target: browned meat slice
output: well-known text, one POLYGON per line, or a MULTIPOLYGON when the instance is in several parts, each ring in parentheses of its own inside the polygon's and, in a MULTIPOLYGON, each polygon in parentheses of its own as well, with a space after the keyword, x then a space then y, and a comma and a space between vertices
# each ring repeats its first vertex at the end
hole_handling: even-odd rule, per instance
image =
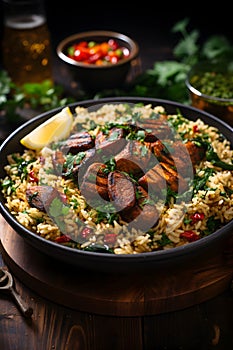
POLYGON ((101 150, 105 153, 106 151, 108 155, 112 155, 113 156, 120 152, 126 144, 126 140, 124 138, 124 129, 116 127, 111 128, 107 134, 106 135, 103 131, 99 131, 96 136, 95 142, 95 146, 98 151, 101 150))
POLYGON ((146 143, 146 144, 151 151, 153 151, 153 152, 158 159, 159 160, 161 156, 161 153, 165 151, 165 147, 161 141, 162 140, 156 140, 156 141, 149 143, 150 142, 146 143))
POLYGON ((55 173, 59 175, 60 174, 62 174, 64 162, 65 162, 65 158, 63 152, 59 150, 55 151, 55 152, 52 157, 52 162, 55 173))
POLYGON ((142 140, 149 143, 153 142, 157 140, 157 138, 150 130, 146 130, 146 129, 137 125, 131 125, 129 124, 126 132, 128 136, 131 132, 131 139, 142 140))
POLYGON ((142 186, 138 185, 136 191, 137 189, 137 203, 140 205, 144 205, 145 201, 148 200, 149 196, 148 193, 142 186))
POLYGON ((184 177, 188 176, 192 176, 193 168, 190 156, 188 151, 185 145, 182 141, 175 141, 170 143, 168 147, 170 148, 166 148, 163 142, 159 140, 157 140, 157 141, 150 144, 149 146, 151 150, 152 150, 158 161, 169 164, 171 168, 173 168, 177 170, 184 177))
POLYGON ((159 195, 160 192, 166 190, 167 186, 166 181, 164 177, 163 171, 160 170, 162 170, 159 164, 157 164, 147 172, 138 180, 138 184, 144 188, 144 190, 148 191, 148 190, 153 192, 155 195, 159 195))
POLYGON ((157 164, 138 180, 139 185, 141 185, 147 192, 149 188, 149 193, 153 193, 159 196, 159 192, 164 194, 164 190, 166 190, 168 184, 173 191, 176 192, 179 190, 184 191, 188 189, 188 184, 186 180, 179 174, 177 172, 170 164, 164 162, 160 162, 162 163, 157 164))
POLYGON ((27 189, 26 192, 26 198, 30 206, 39 209, 39 210, 44 212, 48 212, 50 207, 51 202, 56 198, 63 202, 62 203, 66 204, 66 198, 64 194, 59 191, 55 188, 51 186, 41 185, 37 185, 39 186, 33 186, 27 189))
POLYGON ((88 167, 86 172, 82 179, 80 177, 80 190, 82 195, 89 200, 94 200, 92 201, 98 200, 98 196, 96 196, 97 192, 103 199, 107 200, 109 199, 108 194, 108 181, 107 174, 103 171, 107 168, 104 164, 95 162, 97 163, 93 163, 88 167))
POLYGON ((163 161, 168 163, 172 165, 174 164, 174 162, 169 151, 167 149, 161 140, 155 140, 157 141, 150 143, 152 144, 146 144, 153 153, 158 161, 163 161))
POLYGON ((78 159, 74 159, 73 166, 72 170, 71 171, 72 175, 75 180, 78 180, 78 178, 82 178, 85 173, 88 166, 90 165, 94 158, 95 154, 95 150, 96 149, 92 148, 84 152, 85 153, 84 157, 79 158, 80 153, 76 156, 78 156, 78 159))
POLYGON ((137 121, 137 125, 146 130, 150 131, 156 138, 161 139, 166 139, 171 137, 173 133, 173 131, 170 125, 168 124, 167 117, 163 115, 160 115, 158 119, 147 118, 143 119, 141 119, 138 123, 137 121))
POLYGON ((191 158, 187 148, 183 142, 181 141, 175 141, 172 146, 172 152, 171 154, 173 162, 173 166, 185 177, 187 176, 191 176, 194 170, 191 158))
POLYGON ((157 137, 151 132, 149 132, 145 130, 145 134, 144 141, 146 143, 152 143, 156 141, 157 141, 157 137))
POLYGON ((190 140, 186 142, 185 145, 190 155, 193 166, 194 165, 198 164, 204 157, 206 153, 206 149, 204 147, 200 146, 197 145, 194 141, 190 140))
POLYGON ((172 191, 177 192, 178 192, 179 189, 182 192, 188 189, 188 184, 186 180, 173 168, 168 164, 163 162, 161 162, 160 165, 161 165, 164 176, 172 191))
POLYGON ((113 201, 115 206, 118 211, 121 210, 126 210, 134 206, 136 201, 135 186, 135 184, 131 178, 126 174, 118 171, 114 171, 109 173, 108 178, 108 190, 110 201, 113 201))
POLYGON ((138 141, 133 140, 135 141, 129 141, 126 146, 120 153, 116 155, 115 159, 116 163, 116 168, 117 170, 125 172, 136 177, 139 177, 143 175, 147 170, 151 157, 151 153, 146 146, 138 141))
POLYGON ((93 147, 94 145, 94 141, 92 137, 88 132, 84 131, 73 134, 67 140, 62 143, 61 150, 64 153, 68 153, 77 154, 78 152, 85 151, 93 147))
POLYGON ((138 192, 137 198, 138 196, 137 201, 135 205, 133 207, 123 211, 121 215, 124 221, 125 221, 132 224, 130 225, 135 228, 143 231, 147 231, 151 228, 155 226, 159 218, 159 212, 154 203, 153 205, 149 200, 149 197, 147 193, 141 186, 137 186, 137 194, 138 192))

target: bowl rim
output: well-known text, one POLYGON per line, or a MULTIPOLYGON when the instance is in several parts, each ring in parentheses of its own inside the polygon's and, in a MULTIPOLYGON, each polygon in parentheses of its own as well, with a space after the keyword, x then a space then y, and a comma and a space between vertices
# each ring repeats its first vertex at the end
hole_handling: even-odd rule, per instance
POLYGON ((137 42, 133 39, 125 34, 119 32, 103 30, 91 30, 89 31, 81 32, 70 35, 66 37, 57 45, 56 52, 59 58, 66 63, 71 65, 75 67, 79 67, 81 68, 102 70, 105 69, 111 69, 119 66, 124 65, 129 62, 130 62, 138 56, 139 52, 139 46, 137 42), (68 44, 71 41, 77 40, 77 41, 85 37, 91 37, 96 36, 111 37, 128 42, 131 48, 129 56, 121 60, 116 63, 107 65, 96 65, 92 64, 88 65, 84 63, 75 61, 67 56, 63 51, 64 46, 68 44))
MULTIPOLYGON (((18 222, 16 218, 9 211, 3 199, 3 195, 0 194, 0 212, 12 228, 20 235, 24 238, 34 247, 54 258, 77 267, 85 267, 93 270, 112 271, 124 271, 139 268, 145 268, 145 263, 148 268, 154 268, 162 264, 175 263, 185 258, 189 259, 193 257, 197 258, 198 254, 208 251, 211 247, 210 242, 214 245, 232 234, 233 220, 227 223, 222 227, 218 229, 210 235, 194 242, 167 250, 139 253, 141 254, 109 254, 97 252, 92 252, 75 249, 44 239, 31 231, 18 222)), ((224 129, 224 134, 229 140, 229 135, 233 134, 233 128, 229 125, 215 116, 209 113, 194 107, 177 102, 163 99, 144 97, 105 97, 107 98, 91 99, 68 104, 73 112, 75 107, 80 105, 87 108, 113 102, 118 103, 150 103, 154 105, 163 105, 172 109, 174 113, 178 108, 181 112, 185 110, 198 116, 210 121, 213 126, 219 126, 224 129)), ((34 125, 34 129, 40 123, 53 115, 63 108, 59 107, 38 115, 20 126, 7 137, 0 146, 0 155, 10 142, 20 133, 34 125)), ((232 145, 233 145, 233 140, 230 140, 232 145)))
POLYGON ((207 100, 215 102, 218 102, 228 104, 233 104, 233 98, 222 98, 209 95, 202 93, 201 91, 194 87, 194 85, 190 82, 190 78, 192 77, 194 71, 199 69, 200 67, 200 72, 202 72, 202 68, 206 66, 210 67, 210 70, 212 66, 215 67, 220 64, 224 67, 226 63, 230 63, 230 61, 233 65, 233 60, 223 59, 224 60, 214 61, 204 60, 197 63, 192 66, 189 71, 186 78, 185 83, 189 91, 198 96, 203 98, 207 100))
POLYGON ((233 97, 232 99, 228 99, 216 97, 215 96, 207 95, 202 93, 193 86, 187 78, 186 80, 186 84, 190 92, 191 92, 199 97, 201 97, 209 101, 210 102, 212 101, 226 103, 231 105, 232 103, 233 105, 233 97))

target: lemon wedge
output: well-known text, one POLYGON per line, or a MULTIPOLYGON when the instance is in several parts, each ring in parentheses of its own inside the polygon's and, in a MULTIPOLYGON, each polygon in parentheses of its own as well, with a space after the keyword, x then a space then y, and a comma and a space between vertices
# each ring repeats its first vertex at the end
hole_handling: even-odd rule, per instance
POLYGON ((39 150, 41 149, 50 143, 59 141, 68 137, 71 131, 73 122, 73 115, 69 107, 65 107, 59 112, 41 124, 20 140, 21 144, 26 147, 33 150, 39 150))

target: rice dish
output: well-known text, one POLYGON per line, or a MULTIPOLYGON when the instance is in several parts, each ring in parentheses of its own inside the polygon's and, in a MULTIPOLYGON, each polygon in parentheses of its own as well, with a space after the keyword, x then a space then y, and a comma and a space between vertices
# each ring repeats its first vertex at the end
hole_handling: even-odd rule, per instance
POLYGON ((233 216, 233 152, 230 142, 214 127, 206 124, 200 119, 193 121, 179 113, 169 115, 162 106, 122 103, 100 105, 98 109, 91 110, 79 106, 75 108, 73 128, 69 139, 51 143, 39 151, 27 149, 21 154, 17 153, 8 155, 8 163, 5 167, 6 177, 0 180, 1 190, 5 198, 7 207, 20 224, 45 239, 80 250, 94 251, 112 254, 136 254, 174 248, 204 238, 232 220, 233 216))

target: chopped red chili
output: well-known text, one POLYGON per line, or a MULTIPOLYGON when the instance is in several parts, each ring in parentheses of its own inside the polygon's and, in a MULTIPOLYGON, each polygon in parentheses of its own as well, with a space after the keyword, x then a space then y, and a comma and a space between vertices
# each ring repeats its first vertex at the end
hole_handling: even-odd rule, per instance
POLYGON ((65 243, 71 241, 71 238, 70 237, 66 235, 61 235, 63 236, 58 237, 55 239, 57 243, 65 243))
POLYGON ((196 213, 190 216, 190 217, 192 221, 192 225, 193 224, 204 219, 205 217, 206 216, 202 213, 196 213))
POLYGON ((193 131, 194 133, 199 132, 199 130, 198 125, 193 125, 193 131))
POLYGON ((86 238, 85 239, 89 237, 93 231, 92 229, 88 227, 84 227, 81 232, 81 234, 82 238, 86 238))
POLYGON ((39 179, 35 176, 35 174, 34 170, 31 170, 28 175, 29 175, 29 180, 30 182, 34 182, 38 183, 39 179))
POLYGON ((191 242, 195 241, 199 239, 199 237, 195 232, 191 230, 187 230, 187 231, 182 232, 180 235, 181 238, 185 238, 186 239, 190 242, 191 242))

